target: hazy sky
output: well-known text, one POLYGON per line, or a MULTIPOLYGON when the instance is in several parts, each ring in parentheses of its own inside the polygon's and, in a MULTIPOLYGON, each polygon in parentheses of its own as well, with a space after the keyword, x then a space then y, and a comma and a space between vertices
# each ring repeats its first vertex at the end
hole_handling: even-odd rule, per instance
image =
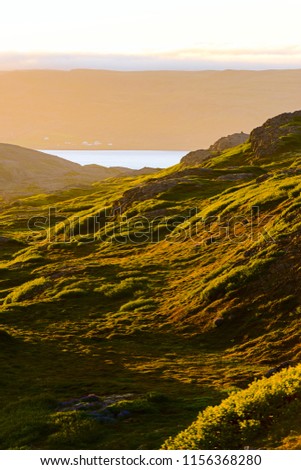
POLYGON ((254 69, 277 68, 301 68, 301 0, 95 0, 9 0, 1 4, 0 37, 0 69, 29 68, 72 68, 85 67, 140 70, 153 69, 208 69, 243 68, 254 69))

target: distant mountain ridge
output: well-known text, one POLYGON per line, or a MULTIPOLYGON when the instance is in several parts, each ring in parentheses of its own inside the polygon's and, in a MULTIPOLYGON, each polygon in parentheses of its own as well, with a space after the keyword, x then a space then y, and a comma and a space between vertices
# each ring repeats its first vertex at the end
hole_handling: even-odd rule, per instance
POLYGON ((0 72, 0 142, 7 142, 30 148, 50 149, 179 150, 187 150, 197 148, 207 148, 222 135, 230 134, 242 130, 249 132, 260 122, 285 111, 291 111, 301 108, 301 70, 241 71, 234 70, 220 71, 167 71, 123 72, 99 70, 78 70, 66 71, 44 70, 29 70, 25 71, 0 72))

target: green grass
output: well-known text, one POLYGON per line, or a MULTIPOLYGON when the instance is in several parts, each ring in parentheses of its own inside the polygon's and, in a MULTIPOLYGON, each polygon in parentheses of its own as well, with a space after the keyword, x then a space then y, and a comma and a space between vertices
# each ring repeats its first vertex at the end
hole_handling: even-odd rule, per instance
POLYGON ((47 281, 43 276, 27 282, 19 286, 12 291, 5 299, 4 304, 14 303, 23 301, 32 300, 35 296, 39 294, 45 290, 47 286, 47 281))
MULTIPOLYGON (((289 403, 284 414, 276 414, 272 397, 269 410, 267 398, 269 384, 273 384, 276 400, 287 400, 283 387, 276 391, 276 379, 257 381, 269 368, 284 360, 301 361, 300 328, 301 283, 300 253, 301 201, 300 149, 289 150, 253 164, 251 146, 247 143, 203 163, 202 167, 184 168, 179 165, 153 175, 134 178, 116 178, 96 184, 88 190, 72 190, 50 195, 38 195, 2 205, 0 220, 1 235, 11 240, 1 242, 0 271, 0 399, 0 448, 52 449, 153 449, 162 447, 169 436, 176 436, 193 422, 190 433, 169 440, 168 446, 225 448, 229 445, 275 448, 295 448, 300 441, 301 429, 294 420, 294 437, 290 433, 288 422, 297 415, 293 404, 289 403), (93 392, 101 397, 132 396, 113 402, 111 412, 117 416, 119 410, 131 411, 131 417, 112 424, 96 422, 83 412, 63 411, 58 407, 61 401, 79 397, 93 392), (261 397, 268 413, 273 414, 272 429, 265 421, 265 414, 258 416, 258 402, 248 413, 246 406, 255 389, 261 397), (161 178, 175 180, 177 185, 154 194, 152 183, 161 178), (250 173, 251 179, 244 181, 221 181, 219 177, 230 173, 250 173), (126 196, 136 186, 140 188, 135 199, 128 202, 126 196), (197 418, 201 410, 209 428, 204 428, 204 418, 197 418), (33 231, 29 229, 27 222, 31 217, 33 231), (113 211, 123 202, 121 212, 113 211), (237 394, 226 398, 233 389, 237 394), (232 412, 236 415, 231 428, 232 412)), ((284 379, 295 372, 277 374, 284 379)))

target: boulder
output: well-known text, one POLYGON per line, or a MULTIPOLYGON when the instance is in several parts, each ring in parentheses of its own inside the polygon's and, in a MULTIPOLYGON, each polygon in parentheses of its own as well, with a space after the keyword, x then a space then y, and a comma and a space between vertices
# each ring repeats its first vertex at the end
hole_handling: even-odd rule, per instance
POLYGON ((254 175, 251 173, 233 173, 229 174, 222 175, 216 178, 219 181, 237 181, 244 180, 250 178, 252 178, 254 175))
POLYGON ((268 378, 270 377, 276 373, 293 365, 293 362, 291 361, 285 361, 267 371, 264 375, 264 377, 268 378))

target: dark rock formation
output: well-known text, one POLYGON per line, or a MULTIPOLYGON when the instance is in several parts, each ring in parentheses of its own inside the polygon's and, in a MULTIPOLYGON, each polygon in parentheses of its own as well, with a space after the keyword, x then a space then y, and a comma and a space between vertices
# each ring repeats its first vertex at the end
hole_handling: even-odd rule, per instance
POLYGON ((209 148, 210 153, 220 153, 228 149, 244 143, 248 140, 249 136, 250 135, 242 132, 240 133, 235 133, 219 139, 212 145, 209 148))
POLYGON ((180 163, 187 166, 198 165, 204 161, 210 158, 219 154, 223 151, 241 144, 247 141, 249 135, 242 132, 240 133, 235 133, 219 139, 207 149, 202 149, 190 152, 182 158, 180 163))
POLYGON ((97 395, 93 394, 88 395, 77 398, 73 398, 59 403, 57 410, 61 412, 78 411, 84 413, 88 417, 105 424, 110 424, 115 423, 119 420, 123 420, 129 418, 131 414, 130 410, 122 409, 119 411, 113 411, 110 406, 120 401, 133 399, 133 394, 113 395, 105 398, 101 398, 97 395))
POLYGON ((286 147, 290 147, 297 143, 301 144, 301 109, 292 113, 284 113, 267 120, 262 126, 256 128, 251 132, 250 137, 251 148, 256 157, 263 157, 272 155, 280 151, 284 151, 286 147))
POLYGON ((186 184, 188 185, 197 184, 187 177, 192 176, 201 176, 205 177, 213 171, 211 169, 203 168, 185 168, 164 177, 151 179, 150 181, 134 187, 124 192, 121 199, 115 204, 112 215, 116 215, 121 214, 129 208, 133 203, 142 201, 153 198, 160 194, 169 190, 176 186, 186 184))
POLYGON ((268 378, 275 374, 276 373, 293 365, 292 361, 285 361, 273 368, 272 368, 269 370, 264 374, 264 377, 268 378))
POLYGON ((238 181, 246 179, 251 178, 254 176, 252 173, 235 173, 231 174, 227 174, 217 177, 217 180, 222 181, 238 181))
POLYGON ((204 149, 200 149, 200 150, 191 151, 181 159, 180 163, 188 166, 197 165, 201 163, 211 157, 212 155, 209 149, 205 150, 204 149))
POLYGON ((224 322, 224 318, 220 317, 218 318, 216 318, 214 322, 214 324, 216 327, 220 327, 224 322))

